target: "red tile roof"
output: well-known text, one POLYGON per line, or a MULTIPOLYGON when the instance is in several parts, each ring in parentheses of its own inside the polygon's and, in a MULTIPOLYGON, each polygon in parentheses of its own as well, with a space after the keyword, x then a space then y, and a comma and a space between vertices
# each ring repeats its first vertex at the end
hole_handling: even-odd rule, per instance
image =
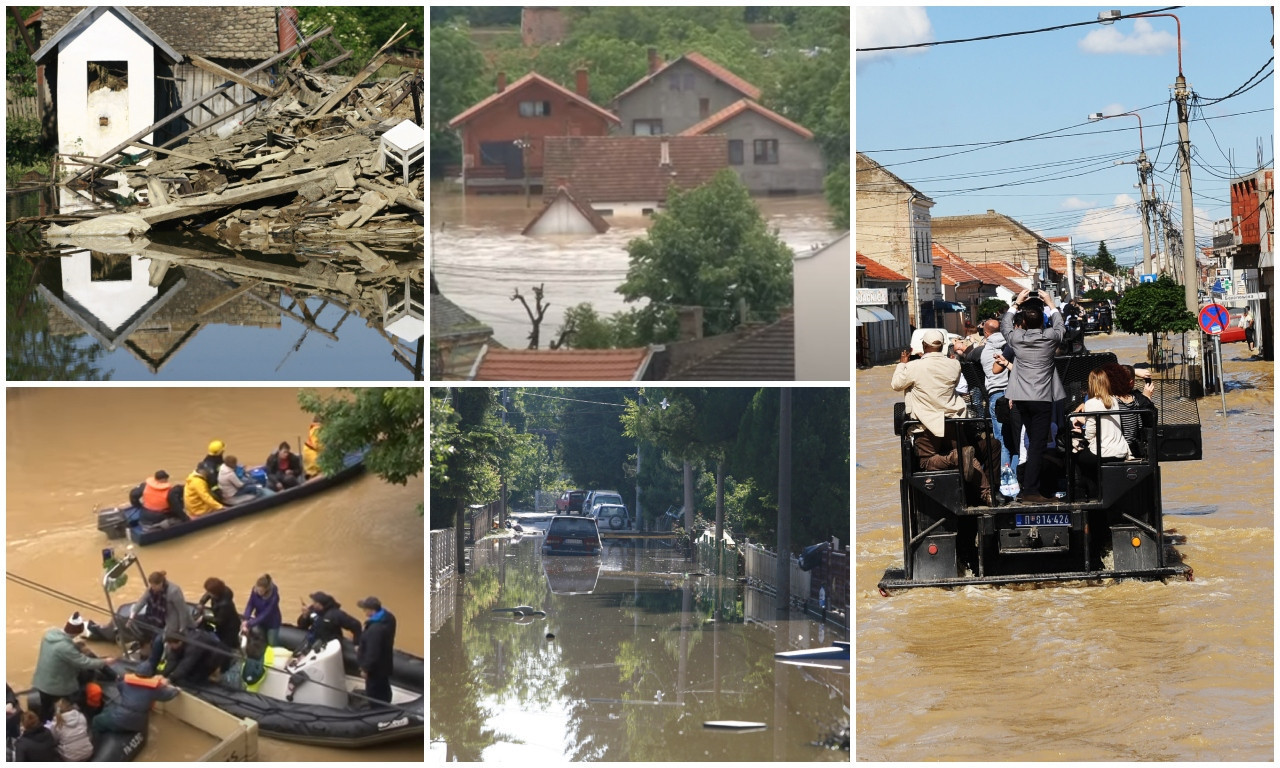
POLYGON ((640 379, 645 372, 652 352, 649 348, 592 350, 561 349, 554 350, 500 349, 486 346, 478 358, 472 380, 483 381, 557 380, 574 381, 604 380, 609 381, 627 381, 640 379))
POLYGON ((450 120, 449 127, 455 128, 473 118, 482 111, 495 104, 511 97, 519 90, 532 83, 539 83, 555 90, 564 96, 589 109, 610 122, 620 125, 621 121, 617 116, 574 92, 534 72, 530 72, 509 85, 501 92, 492 94, 478 102, 450 120))
POLYGON ((813 134, 809 130, 764 107, 753 101, 746 99, 741 99, 678 134, 683 136, 698 135, 704 134, 745 111, 752 111, 801 136, 806 139, 813 139, 813 134))
POLYGON ((576 198, 566 186, 559 186, 554 195, 524 229, 521 234, 526 236, 535 225, 551 208, 559 198, 563 197, 590 223, 598 233, 605 233, 609 228, 608 222, 597 212, 593 209, 589 202, 576 198))
POLYGON ((988 263, 984 266, 993 272, 1004 277, 1014 279, 1025 279, 1030 276, 1017 266, 1007 261, 995 261, 988 263))
POLYGON ((712 76, 751 99, 759 99, 761 95, 760 89, 707 58, 701 54, 694 52, 690 52, 679 58, 665 64, 655 72, 646 76, 622 91, 614 98, 615 102, 633 92, 659 76, 668 68, 683 60, 687 61, 712 76))
POLYGON ((1003 287, 1017 293, 1023 289, 1000 271, 990 269, 988 265, 979 265, 968 262, 938 243, 932 242, 933 263, 941 267, 943 279, 958 285, 961 282, 978 281, 985 284, 1003 287))
POLYGON ((1049 252, 1049 268, 1058 274, 1065 275, 1067 270, 1067 263, 1066 256, 1057 250, 1051 248, 1049 252))
POLYGON ((795 334, 794 315, 786 315, 776 322, 751 331, 739 331, 743 337, 708 357, 697 359, 668 374, 666 380, 687 381, 691 380, 708 381, 748 380, 761 381, 795 381, 795 334))
POLYGON ((545 138, 543 177, 546 182, 546 200, 555 195, 553 185, 564 184, 572 188, 576 195, 599 204, 615 202, 665 200, 668 187, 673 184, 682 189, 689 189, 707 182, 720 170, 728 167, 727 138, 723 135, 702 136, 587 136, 549 137, 545 138), (662 144, 668 144, 669 165, 660 164, 662 144))
POLYGON ((856 264, 865 267, 865 276, 871 279, 909 282, 908 278, 885 266, 865 256, 859 252, 855 252, 855 258, 856 264))

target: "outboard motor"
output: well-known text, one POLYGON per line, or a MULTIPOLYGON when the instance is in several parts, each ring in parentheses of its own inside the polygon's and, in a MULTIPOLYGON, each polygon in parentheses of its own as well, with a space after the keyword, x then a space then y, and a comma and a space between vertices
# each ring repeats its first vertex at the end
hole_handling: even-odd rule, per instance
POLYGON ((340 641, 332 640, 321 648, 313 649, 301 656, 294 657, 285 668, 290 672, 282 698, 293 703, 322 705, 343 709, 347 707, 348 695, 340 641))

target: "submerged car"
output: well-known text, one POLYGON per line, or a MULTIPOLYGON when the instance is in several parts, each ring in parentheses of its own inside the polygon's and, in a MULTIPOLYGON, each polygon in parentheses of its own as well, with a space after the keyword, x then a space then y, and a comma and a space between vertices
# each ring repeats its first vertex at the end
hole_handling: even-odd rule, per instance
POLYGON ((599 555, 601 551, 599 531, 595 519, 583 516, 554 516, 547 531, 542 548, 543 555, 599 555))

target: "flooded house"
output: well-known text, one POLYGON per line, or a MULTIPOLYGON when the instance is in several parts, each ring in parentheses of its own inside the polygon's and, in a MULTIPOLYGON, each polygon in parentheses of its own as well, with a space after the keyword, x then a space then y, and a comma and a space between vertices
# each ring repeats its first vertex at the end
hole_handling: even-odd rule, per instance
MULTIPOLYGON (((726 139, 723 135, 700 136, 561 136, 546 138, 545 177, 570 188, 582 199, 589 200, 594 210, 604 216, 628 216, 651 215, 665 203, 671 185, 687 190, 706 183, 727 166, 726 139)), ((549 203, 553 200, 557 192, 549 191, 544 196, 549 203)))
POLYGON ((682 136, 721 134, 727 137, 728 163, 753 195, 810 194, 822 192, 826 168, 824 159, 811 131, 754 101, 744 98, 681 132, 682 136))
POLYGON ((469 376, 477 358, 486 345, 492 343, 493 329, 468 313, 440 292, 433 274, 431 281, 431 352, 431 379, 436 380, 464 380, 469 376))
POLYGON ((699 53, 693 51, 667 63, 659 57, 657 48, 649 48, 648 74, 615 96, 612 104, 625 134, 640 136, 676 135, 743 99, 758 100, 761 95, 760 89, 699 53))
POLYGON ((595 211, 589 202, 578 198, 565 186, 559 186, 554 195, 535 216, 521 233, 526 236, 582 235, 601 234, 608 231, 609 224, 599 213, 595 211))
MULTIPOLYGON (((44 68, 52 92, 60 153, 99 158, 133 138, 145 144, 159 144, 185 132, 213 132, 225 124, 249 120, 262 101, 257 92, 271 88, 268 70, 238 76, 245 84, 231 83, 226 70, 245 71, 279 53, 285 41, 284 29, 292 29, 292 17, 269 6, 197 7, 49 6, 42 9, 36 36, 42 43, 32 58, 44 68), (181 119, 140 135, 168 114, 204 98, 200 114, 204 120, 196 125, 181 119)), ((124 145, 137 154, 144 148, 124 145)))
POLYGON ((457 115, 448 124, 459 133, 462 145, 462 183, 466 193, 514 192, 543 186, 545 146, 550 136, 604 137, 619 123, 618 117, 589 100, 588 75, 586 68, 576 72, 575 90, 570 90, 533 71, 508 85, 505 72, 498 75, 495 92, 457 115))

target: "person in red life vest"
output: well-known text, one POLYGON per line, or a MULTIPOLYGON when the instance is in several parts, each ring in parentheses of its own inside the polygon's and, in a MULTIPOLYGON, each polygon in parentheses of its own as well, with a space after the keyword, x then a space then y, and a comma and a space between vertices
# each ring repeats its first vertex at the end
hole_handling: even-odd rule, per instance
POLYGON ((185 521, 190 520, 180 505, 173 505, 174 487, 169 481, 169 474, 163 468, 144 481, 141 486, 141 494, 135 503, 141 510, 141 522, 145 525, 155 525, 171 519, 185 521))
POLYGON ((299 485, 305 479, 302 464, 298 456, 292 453, 288 442, 282 442, 277 451, 272 453, 265 462, 268 481, 268 485, 272 490, 279 491, 299 485))
POLYGON ((179 690, 169 684, 166 677, 127 673, 117 683, 118 694, 92 722, 91 730, 96 733, 113 732, 132 733, 147 731, 148 717, 152 702, 172 700, 178 696, 179 690))

